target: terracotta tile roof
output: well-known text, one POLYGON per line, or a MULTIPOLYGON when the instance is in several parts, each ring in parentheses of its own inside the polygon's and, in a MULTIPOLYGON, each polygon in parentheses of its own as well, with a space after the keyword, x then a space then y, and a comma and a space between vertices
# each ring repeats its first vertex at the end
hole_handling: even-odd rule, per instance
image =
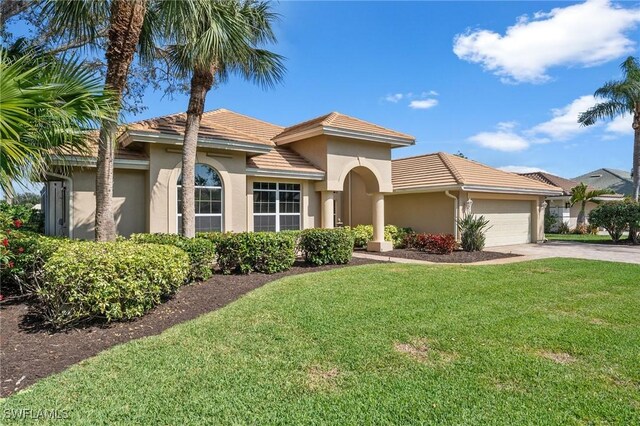
POLYGON ((341 130, 345 130, 365 133, 377 136, 383 136, 403 139, 412 144, 416 140, 413 136, 395 131, 381 126, 336 112, 332 112, 316 118, 288 127, 273 139, 276 143, 286 137, 301 133, 305 131, 327 127, 341 130))
MULTIPOLYGON (((90 135, 90 139, 88 140, 87 149, 82 151, 66 150, 61 153, 62 155, 67 156, 96 158, 98 154, 98 141, 99 131, 92 131, 90 135)), ((136 160, 148 160, 149 158, 147 154, 142 150, 131 147, 117 147, 113 156, 117 159, 136 160)))
POLYGON ((563 190, 563 195, 571 196, 572 190, 575 186, 579 185, 579 182, 564 178, 544 172, 533 172, 531 173, 521 173, 520 175, 551 185, 559 187, 563 190))
MULTIPOLYGON (((199 137, 249 142, 273 146, 272 138, 283 130, 283 127, 278 126, 253 118, 224 109, 217 109, 203 114, 199 133, 199 137)), ((126 128, 130 130, 135 130, 179 136, 183 136, 186 123, 186 112, 169 115, 140 121, 128 124, 126 128)))
POLYGON ((392 162, 392 179, 394 190, 401 190, 429 188, 467 186, 488 187, 509 190, 540 191, 545 192, 556 191, 560 193, 560 189, 554 186, 512 173, 499 170, 471 160, 461 158, 447 153, 440 152, 431 154, 394 160, 392 162))
POLYGON ((305 159, 293 151, 285 147, 277 146, 268 153, 251 157, 247 159, 247 168, 255 168, 263 170, 285 170, 316 173, 324 173, 322 170, 315 167, 305 159))

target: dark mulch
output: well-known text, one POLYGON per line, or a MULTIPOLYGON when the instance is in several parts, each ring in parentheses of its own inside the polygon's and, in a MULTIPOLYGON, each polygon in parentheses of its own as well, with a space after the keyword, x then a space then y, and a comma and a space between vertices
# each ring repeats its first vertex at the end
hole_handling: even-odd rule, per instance
POLYGON ((158 334, 170 327, 223 307, 250 291, 282 277, 355 265, 377 263, 373 260, 353 258, 349 265, 331 265, 320 267, 312 267, 298 261, 290 271, 269 275, 261 274, 239 275, 216 275, 208 281, 182 287, 172 298, 140 318, 126 322, 93 324, 58 332, 52 332, 30 317, 28 306, 23 300, 8 298, 0 304, 0 396, 4 397, 34 383, 40 379, 61 371, 74 364, 113 346, 139 338, 158 334))
POLYGON ((380 257, 391 257, 408 259, 421 260, 440 263, 471 263, 490 260, 514 257, 520 256, 520 255, 509 253, 503 253, 487 251, 475 252, 455 251, 450 254, 433 254, 410 249, 395 249, 389 252, 379 253, 380 257))

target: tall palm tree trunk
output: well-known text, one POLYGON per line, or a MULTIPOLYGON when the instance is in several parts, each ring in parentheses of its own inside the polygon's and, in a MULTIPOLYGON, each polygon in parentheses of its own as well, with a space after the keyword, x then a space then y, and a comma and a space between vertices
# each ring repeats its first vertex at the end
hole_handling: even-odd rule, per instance
POLYGON ((108 34, 108 42, 106 54, 107 68, 105 83, 105 89, 109 90, 116 99, 115 103, 118 107, 109 120, 103 120, 101 124, 96 170, 96 194, 95 237, 97 241, 110 241, 115 240, 116 234, 113 206, 113 172, 114 150, 117 134, 117 120, 121 103, 121 98, 126 85, 129 68, 135 54, 143 24, 147 6, 147 0, 113 0, 111 5, 110 24, 108 34))
POLYGON ((632 173, 633 171, 633 196, 634 200, 639 201, 640 197, 640 104, 638 104, 635 109, 633 122, 634 136, 633 164, 632 173))
POLYGON ((209 69, 198 67, 194 70, 191 82, 190 97, 187 112, 184 141, 183 141, 182 164, 182 232, 185 237, 191 238, 195 237, 195 170, 198 135, 206 98, 206 96, 213 84, 214 74, 214 68, 210 67, 209 69))

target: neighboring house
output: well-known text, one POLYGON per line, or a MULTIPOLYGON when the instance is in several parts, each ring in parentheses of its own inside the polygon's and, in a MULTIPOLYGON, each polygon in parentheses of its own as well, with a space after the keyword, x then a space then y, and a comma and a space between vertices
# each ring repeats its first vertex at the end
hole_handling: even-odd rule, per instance
MULTIPOLYGON (((581 203, 577 203, 572 206, 570 202, 573 188, 581 183, 578 181, 564 178, 545 172, 534 172, 530 173, 522 173, 521 175, 562 189, 562 194, 547 197, 547 214, 554 215, 557 219, 557 223, 551 230, 555 230, 559 224, 566 223, 572 229, 576 227, 577 223, 577 218, 581 208, 581 203)), ((595 199, 600 202, 609 201, 618 201, 622 199, 624 195, 618 194, 606 194, 595 199)), ((588 202, 585 208, 585 212, 587 219, 590 211, 598 205, 596 202, 588 202)), ((588 190, 598 189, 588 185, 588 190)))
MULTIPOLYGON (((419 159, 391 160, 392 149, 414 145, 415 139, 411 136, 335 112, 286 128, 223 109, 204 113, 199 135, 196 172, 196 231, 272 231, 365 224, 374 224, 374 240, 367 248, 377 251, 390 250, 390 243, 383 241, 384 223, 413 227, 419 231, 455 233, 455 216, 461 214, 469 199, 476 200, 472 211, 489 215, 493 225, 488 245, 538 241, 543 238, 541 208, 545 196, 560 193, 558 188, 445 154, 421 157, 443 163, 431 169, 419 159), (431 197, 438 197, 437 204, 429 205, 431 197)), ((180 198, 181 150, 186 115, 182 113, 131 123, 123 128, 114 162, 114 202, 118 234, 127 235, 136 232, 180 233, 181 202, 180 198)), ((91 155, 68 155, 58 160, 57 167, 48 175, 44 193, 47 233, 85 239, 94 238, 95 190, 95 148, 91 155)))
POLYGON ((625 196, 631 196, 633 191, 633 185, 631 173, 621 170, 606 168, 602 168, 574 178, 572 180, 584 183, 591 187, 598 189, 608 189, 618 194, 621 194, 625 196))

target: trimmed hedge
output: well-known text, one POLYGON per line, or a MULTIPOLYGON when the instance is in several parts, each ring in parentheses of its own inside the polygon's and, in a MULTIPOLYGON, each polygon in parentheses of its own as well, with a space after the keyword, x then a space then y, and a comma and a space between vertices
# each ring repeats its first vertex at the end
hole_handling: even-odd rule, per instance
MULTIPOLYGON (((409 228, 398 227, 394 225, 386 225, 384 229, 384 239, 393 243, 393 248, 405 248, 405 236, 410 233, 413 233, 413 229, 409 228)), ((344 227, 346 229, 350 229, 354 237, 354 248, 366 248, 368 242, 373 240, 373 225, 359 225, 353 228, 344 227)))
POLYGON ((50 257, 44 266, 44 281, 35 291, 35 311, 47 323, 55 328, 59 328, 83 321, 99 318, 105 318, 109 321, 134 318, 140 316, 161 302, 162 298, 174 293, 176 289, 185 283, 189 272, 189 258, 184 251, 171 245, 143 244, 131 242, 98 243, 93 242, 70 242, 59 247, 50 257))
POLYGON ((285 271, 291 268, 295 261, 296 249, 296 239, 297 233, 291 232, 244 232, 235 234, 227 234, 218 242, 217 251, 217 262, 224 274, 229 274, 233 272, 245 274, 252 272, 259 272, 268 274, 285 271))
POLYGON ((307 229, 301 232, 299 246, 302 253, 306 261, 316 266, 328 264, 346 264, 351 260, 354 244, 354 236, 349 230, 340 228, 334 229, 307 229))
POLYGON ((215 265, 216 255, 215 253, 216 245, 211 238, 188 238, 175 234, 161 234, 163 233, 149 234, 142 233, 140 234, 131 234, 130 241, 143 244, 159 244, 175 246, 185 251, 189 257, 190 270, 188 280, 190 281, 200 281, 208 279, 212 276, 215 265))

